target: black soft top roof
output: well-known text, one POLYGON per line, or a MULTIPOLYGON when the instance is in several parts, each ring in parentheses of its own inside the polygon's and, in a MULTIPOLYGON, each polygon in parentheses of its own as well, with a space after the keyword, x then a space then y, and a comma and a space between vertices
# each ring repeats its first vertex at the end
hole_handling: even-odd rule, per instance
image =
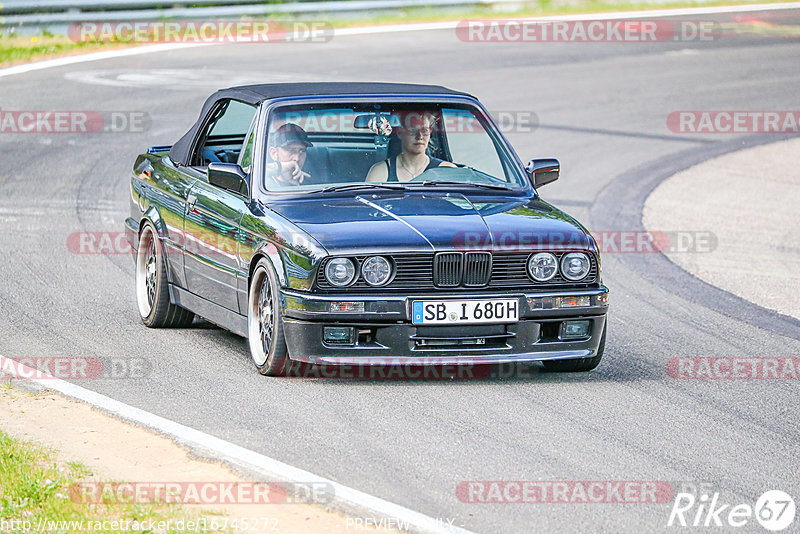
POLYGON ((286 97, 341 95, 416 95, 423 94, 432 95, 473 97, 467 93, 456 91, 437 85, 410 84, 375 82, 301 82, 297 83, 283 83, 240 86, 219 90, 207 99, 197 121, 188 132, 173 145, 169 154, 174 163, 178 165, 188 165, 189 152, 193 141, 202 125, 204 119, 217 101, 227 99, 233 99, 255 105, 267 100, 286 97))

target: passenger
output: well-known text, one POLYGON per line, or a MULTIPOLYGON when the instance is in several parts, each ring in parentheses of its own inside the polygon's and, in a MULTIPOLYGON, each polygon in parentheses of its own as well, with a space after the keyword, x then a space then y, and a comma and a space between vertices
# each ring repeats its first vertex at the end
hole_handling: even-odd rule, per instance
POLYGON ((400 116, 401 126, 396 130, 402 145, 402 151, 396 156, 375 164, 370 169, 367 175, 366 182, 409 182, 427 170, 440 166, 455 167, 453 163, 429 156, 426 153, 435 122, 435 118, 430 113, 407 112, 396 114, 400 116))
POLYGON ((278 128, 274 133, 270 134, 268 144, 268 153, 273 163, 267 165, 268 175, 280 185, 301 185, 305 179, 310 178, 310 173, 303 171, 303 167, 306 161, 306 155, 307 148, 313 146, 309 140, 306 132, 298 125, 291 123, 286 123, 278 128))

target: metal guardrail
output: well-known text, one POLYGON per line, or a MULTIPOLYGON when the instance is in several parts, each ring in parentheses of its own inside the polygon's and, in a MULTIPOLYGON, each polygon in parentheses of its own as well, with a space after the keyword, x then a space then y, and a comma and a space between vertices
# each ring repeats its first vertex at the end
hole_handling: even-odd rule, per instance
POLYGON ((212 0, 204 2, 200 0, 83 0, 79 1, 73 0, 8 0, 0 4, 0 14, 10 14, 33 13, 68 11, 97 11, 150 8, 155 9, 168 9, 179 6, 204 5, 230 5, 259 3, 255 0, 212 0))
POLYGON ((0 3, 0 27, 37 27, 46 28, 52 25, 63 26, 76 22, 91 21, 102 22, 125 21, 144 21, 170 19, 189 20, 239 19, 243 17, 260 17, 306 15, 350 15, 367 12, 394 10, 418 7, 453 8, 524 4, 525 0, 344 0, 279 3, 255 3, 251 0, 204 1, 200 0, 83 0, 79 2, 64 0, 48 0, 36 1, 13 0, 0 3), (188 7, 201 2, 205 7, 188 7))

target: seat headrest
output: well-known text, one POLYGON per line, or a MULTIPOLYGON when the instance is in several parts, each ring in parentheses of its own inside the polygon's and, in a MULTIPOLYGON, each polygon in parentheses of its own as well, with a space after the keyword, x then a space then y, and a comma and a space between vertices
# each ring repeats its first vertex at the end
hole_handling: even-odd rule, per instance
POLYGON ((396 134, 390 134, 387 149, 387 159, 393 158, 398 155, 402 152, 402 142, 396 134))

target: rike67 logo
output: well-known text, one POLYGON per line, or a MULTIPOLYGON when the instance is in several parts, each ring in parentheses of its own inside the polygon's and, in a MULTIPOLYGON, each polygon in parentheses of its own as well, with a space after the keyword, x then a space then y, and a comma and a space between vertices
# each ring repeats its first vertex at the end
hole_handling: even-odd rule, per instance
POLYGON ((715 527, 736 528, 749 526, 748 531, 754 531, 752 521, 754 517, 763 528, 775 532, 784 530, 794 522, 796 510, 795 502, 790 495, 780 490, 770 490, 761 495, 753 506, 746 503, 736 504, 726 503, 720 497, 720 493, 716 492, 712 495, 704 493, 698 497, 692 493, 677 493, 668 521, 666 526, 697 527, 715 527))

